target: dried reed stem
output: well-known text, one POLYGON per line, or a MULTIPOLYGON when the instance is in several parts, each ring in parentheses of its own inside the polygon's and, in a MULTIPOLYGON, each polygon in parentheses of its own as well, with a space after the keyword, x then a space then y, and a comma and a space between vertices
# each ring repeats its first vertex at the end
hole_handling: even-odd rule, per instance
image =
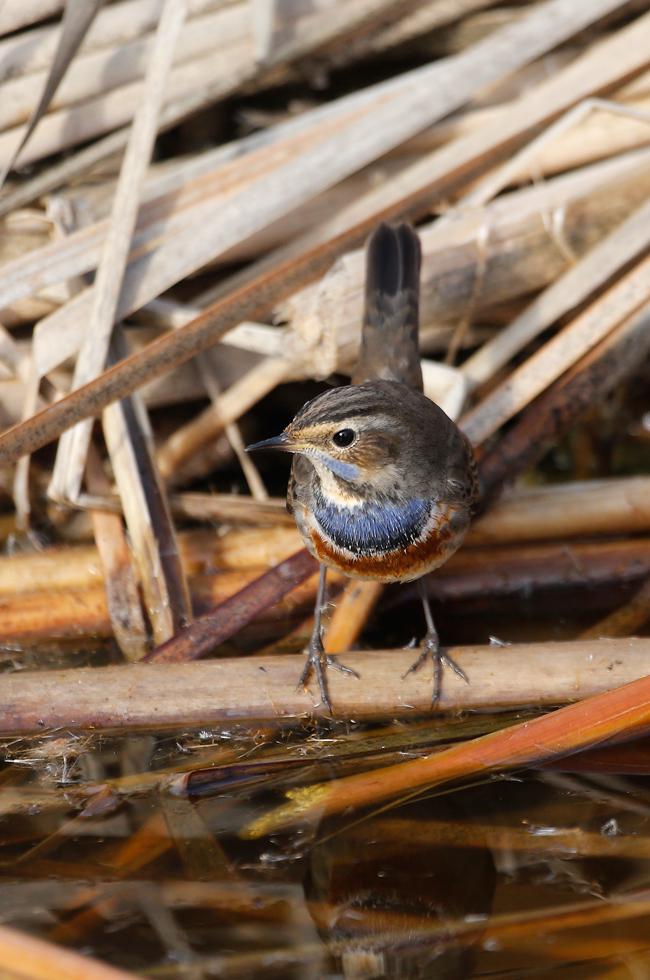
POLYGON ((3 8, 0 12, 0 34, 10 33, 37 21, 48 18, 61 10, 66 0, 24 0, 18 5, 14 4, 8 5, 3 3, 3 8))
MULTIPOLYGON (((0 731, 9 734, 59 728, 78 730, 90 728, 115 731, 170 728, 282 720, 324 713, 316 692, 295 687, 305 659, 301 655, 224 659, 186 664, 140 664, 7 674, 3 682, 0 731)), ((448 651, 470 676, 469 686, 450 672, 445 674, 439 710, 497 708, 578 700, 646 676, 650 639, 563 642, 557 643, 519 644, 503 648, 481 646, 457 648, 448 651), (526 672, 517 668, 525 661, 526 672)), ((431 711, 431 676, 426 670, 401 678, 415 657, 413 649, 347 653, 344 661, 359 671, 361 680, 330 671, 329 681, 336 717, 377 718, 412 717, 431 711)), ((514 754, 510 765, 524 764, 524 759, 514 754)))
MULTIPOLYGON (((124 656, 131 661, 141 660, 147 649, 147 633, 134 570, 121 516, 104 511, 94 510, 91 514, 95 541, 102 568, 106 594, 106 599, 113 634, 124 656)), ((86 467, 86 482, 91 493, 106 492, 110 487, 98 455, 91 444, 86 467)))
MULTIPOLYGON (((502 438, 499 444, 486 455, 481 464, 481 472, 484 489, 488 495, 503 487, 505 481, 511 479, 543 454, 548 447, 589 409, 636 369, 650 347, 650 308, 645 306, 617 326, 609 335, 586 354, 568 371, 542 394, 523 412, 520 420, 502 438)), ((484 431, 484 424, 480 416, 475 416, 478 428, 484 431)), ((611 290, 603 298, 610 296, 611 290)))
MULTIPOLYGON (((647 180, 648 150, 615 158, 544 183, 506 194, 491 203, 450 212, 454 220, 440 220, 420 228, 423 250, 421 313, 425 349, 428 342, 428 325, 468 318, 468 298, 478 291, 476 306, 479 311, 543 288, 565 272, 572 263, 559 243, 563 241, 575 255, 583 255, 645 201, 650 184, 647 180)), ((276 307, 275 316, 289 324, 299 348, 293 360, 318 342, 328 351, 336 347, 338 369, 350 371, 358 350, 363 298, 363 255, 361 251, 346 255, 320 282, 310 285, 276 307)), ((297 246, 292 241, 230 279, 231 285, 246 283, 254 273, 273 267, 273 262, 293 254, 297 246)), ((326 236, 339 219, 335 219, 298 238, 301 247, 326 236)), ((320 370, 317 355, 306 360, 305 370, 315 374, 320 370)), ((387 187, 402 186, 402 175, 389 181, 387 187)))
MULTIPOLYGON (((443 750, 424 759, 394 765, 381 770, 347 777, 325 784, 290 791, 290 801, 247 827, 246 834, 253 837, 275 832, 316 817, 320 818, 352 808, 378 803, 402 794, 410 794, 456 779, 480 773, 483 778, 488 771, 517 768, 570 754, 617 736, 632 739, 650 729, 650 678, 644 675, 639 679, 600 694, 596 694, 545 715, 443 750)), ((615 644, 646 647, 648 640, 595 640, 603 653, 607 644, 615 644)), ((608 672, 615 664, 610 659, 604 669, 608 672)), ((499 671, 499 680, 504 681, 508 673, 499 671)), ((574 642, 568 645, 575 650, 583 643, 574 642)), ((548 673, 548 659, 543 670, 548 673)))
POLYGON ((192 611, 190 596, 179 552, 177 537, 164 486, 155 464, 153 438, 147 415, 138 393, 108 407, 103 416, 103 430, 121 501, 155 642, 163 643, 191 619, 192 611))
POLYGON ((465 540, 464 547, 494 543, 570 538, 585 536, 628 534, 650 530, 650 477, 641 476, 516 489, 496 501, 487 513, 474 522, 465 540))
POLYGON ((291 556, 244 588, 211 612, 197 618, 172 638, 148 655, 147 661, 159 663, 177 663, 200 658, 213 650, 219 644, 234 635, 263 611, 276 603, 299 584, 316 573, 317 567, 315 560, 303 549, 291 556))
POLYGON ((82 954, 61 948, 53 943, 27 935, 7 926, 0 926, 0 955, 6 975, 23 978, 27 980, 135 980, 136 975, 104 964, 86 954, 82 954))
POLYGON ((383 589, 382 583, 350 580, 337 600, 325 636, 325 646, 328 653, 334 654, 347 651, 358 639, 383 589))
MULTIPOLYGON (((382 110, 363 114, 360 109, 348 114, 347 123, 354 131, 355 139, 346 143, 348 152, 342 155, 340 130, 331 148, 326 137, 313 149, 277 169, 271 174, 274 187, 280 183, 291 189, 291 207, 295 207, 317 190, 312 174, 322 174, 318 190, 324 188, 462 104, 481 87, 524 64, 585 25, 621 4, 615 0, 593 0, 589 3, 575 1, 569 13, 563 0, 548 0, 517 23, 492 36, 448 62, 417 70, 413 76, 405 79, 400 91, 384 97, 382 110), (431 99, 432 83, 438 96, 431 99)), ((131 265, 123 293, 129 296, 130 282, 138 282, 134 293, 117 308, 118 317, 144 304, 169 285, 199 266, 214 254, 207 231, 199 257, 194 228, 178 235, 174 243, 174 270, 151 276, 157 265, 142 257, 139 263, 147 268, 141 278, 138 260, 131 265)), ((59 427, 53 423, 53 414, 48 415, 52 439, 72 423, 97 412, 116 397, 122 397, 144 382, 142 374, 134 371, 125 390, 115 391, 102 380, 103 398, 94 397, 85 410, 80 408, 96 381, 72 394, 49 410, 59 414, 59 427), (62 418, 76 400, 77 406, 68 422, 62 418)), ((241 206, 250 205, 252 187, 246 189, 246 199, 241 201, 234 195, 230 206, 236 209, 240 238, 289 210, 287 200, 276 200, 263 219, 259 215, 259 198, 255 196, 255 215, 242 225, 241 206)), ((30 446, 25 439, 17 455, 32 450, 47 440, 42 419, 37 416, 22 426, 23 436, 29 428, 34 438, 30 446)), ((177 347, 186 346, 183 359, 206 349, 200 344, 186 344, 192 323, 174 334, 177 347)), ((171 366, 168 353, 163 366, 151 345, 148 349, 147 381, 171 366)), ((86 300, 82 296, 73 301, 76 317, 84 315, 86 300)), ((253 319, 261 304, 257 303, 234 320, 253 319)), ((224 204, 220 203, 218 217, 221 235, 226 221, 224 204)), ((212 226, 206 209, 202 208, 203 228, 212 226)), ((305 257, 293 263, 292 272, 308 264, 305 257)), ((261 196, 269 181, 262 178, 257 183, 261 196)), ((321 252, 337 253, 332 241, 321 252)), ((5 433, 1 459, 8 459, 5 433)), ((113 379, 124 370, 124 365, 114 368, 113 379)), ((210 330, 210 343, 219 338, 217 332, 210 330)), ((171 338, 161 338, 166 352, 171 338)))
POLYGON ((603 618, 581 633, 581 637, 587 639, 605 637, 622 637, 634 634, 644 626, 650 618, 650 578, 647 578, 623 606, 603 618))
POLYGON ((515 104, 498 110, 498 114, 476 132, 459 138, 419 160, 401 172, 398 177, 369 192, 349 206, 338 212, 332 220, 307 233, 281 250, 278 260, 296 255, 374 214, 376 219, 393 213, 415 215, 428 212, 432 201, 484 170, 497 155, 518 144, 537 126, 549 121, 581 100, 601 91, 607 77, 611 84, 626 78, 634 69, 628 59, 631 44, 639 58, 633 62, 637 69, 647 65, 649 53, 648 27, 650 19, 648 15, 637 20, 594 49, 590 48, 566 67, 522 96, 515 104))
MULTIPOLYGON (((124 274, 135 228, 144 181, 156 137, 158 118, 177 40, 185 19, 186 11, 185 0, 166 0, 150 56, 144 84, 144 96, 135 115, 132 131, 123 161, 113 203, 111 218, 92 290, 92 301, 86 336, 77 358, 72 387, 79 387, 99 374, 105 366, 124 274)), ((62 435, 50 486, 50 494, 56 499, 76 500, 79 495, 92 426, 92 422, 87 420, 62 435)))
MULTIPOLYGON (((518 602, 522 596, 550 590, 570 595, 574 611, 579 596, 588 598, 596 587, 636 586, 650 571, 650 552, 647 538, 567 544, 565 540, 518 547, 463 549, 426 581, 428 593, 435 601, 461 604, 507 598, 518 602)), ((57 562, 28 562, 3 570, 0 611, 0 627, 5 642, 18 650, 58 640, 79 642, 113 635, 105 587, 99 583, 102 573, 96 553, 88 548, 86 565, 81 561, 81 552, 70 548, 57 562)), ((298 585, 265 572, 259 557, 254 565, 252 548, 218 561, 221 566, 240 564, 238 569, 205 573, 211 562, 209 549, 193 554, 185 547, 184 560, 195 612, 202 616, 197 629, 206 631, 199 647, 192 645, 193 633, 179 634, 176 656, 191 658, 208 654, 250 622, 260 623, 266 632, 269 625, 287 626, 295 615, 304 616, 315 600, 315 580, 298 585), (241 592, 246 602, 240 609, 241 592)), ((351 628, 356 635, 360 627, 359 615, 340 627, 348 643, 351 628)), ((330 572, 329 582, 332 592, 341 583, 342 577, 330 572)), ((413 594, 401 589, 392 597, 396 601, 407 601, 413 594)), ((415 634, 420 628, 419 617, 412 628, 415 634)), ((300 541, 291 539, 289 553, 300 541)), ((283 560, 281 551, 275 561, 283 560)))

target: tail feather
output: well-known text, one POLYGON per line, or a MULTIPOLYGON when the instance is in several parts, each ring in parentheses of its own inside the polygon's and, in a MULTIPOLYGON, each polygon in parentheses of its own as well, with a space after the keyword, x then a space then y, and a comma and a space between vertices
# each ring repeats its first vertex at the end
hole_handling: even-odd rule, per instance
POLYGON ((418 343, 419 321, 419 288, 421 253, 419 237, 409 225, 403 224, 395 228, 382 222, 367 243, 365 305, 361 345, 357 367, 352 379, 355 384, 378 377, 399 381, 422 391, 422 377, 418 343))

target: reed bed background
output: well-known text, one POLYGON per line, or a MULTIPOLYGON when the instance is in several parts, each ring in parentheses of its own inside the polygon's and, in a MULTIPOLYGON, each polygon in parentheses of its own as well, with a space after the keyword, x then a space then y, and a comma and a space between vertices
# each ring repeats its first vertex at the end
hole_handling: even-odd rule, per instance
POLYGON ((650 648, 650 5, 619 0, 238 0, 26 0, 0 3, 0 612, 0 729, 6 761, 0 775, 0 967, 9 977, 296 977, 542 976, 623 978, 650 976, 649 810, 650 648), (483 492, 481 511, 461 551, 427 580, 443 641, 471 677, 469 686, 445 673, 441 702, 432 713, 427 672, 401 677, 413 658, 408 642, 422 631, 413 590, 331 578, 326 647, 359 671, 362 680, 331 676, 334 719, 327 716, 314 690, 296 689, 316 591, 316 569, 284 507, 285 461, 247 458, 244 444, 278 432, 307 398, 350 374, 359 347, 365 238, 380 220, 413 220, 423 240, 421 349, 426 392, 457 420, 476 447, 483 492))

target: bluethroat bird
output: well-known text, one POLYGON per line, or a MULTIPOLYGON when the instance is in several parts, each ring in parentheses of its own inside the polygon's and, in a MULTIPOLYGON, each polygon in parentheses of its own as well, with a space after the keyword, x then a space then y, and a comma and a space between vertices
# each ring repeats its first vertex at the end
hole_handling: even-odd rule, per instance
POLYGON ((418 343, 419 317, 420 241, 414 230, 405 223, 396 228, 382 223, 368 240, 364 316, 360 353, 352 384, 328 390, 305 404, 281 434, 249 446, 247 450, 272 449, 294 453, 287 502, 306 547, 321 565, 313 631, 301 680, 304 685, 314 671, 323 703, 331 711, 325 673, 328 665, 355 674, 324 653, 320 618, 325 598, 327 566, 353 577, 388 582, 418 582, 427 628, 420 655, 408 672, 432 659, 434 671, 433 703, 439 698, 443 666, 447 665, 466 680, 460 668, 441 651, 422 576, 443 564, 459 547, 468 528, 478 495, 477 471, 473 451, 466 437, 442 409, 424 395, 418 343))

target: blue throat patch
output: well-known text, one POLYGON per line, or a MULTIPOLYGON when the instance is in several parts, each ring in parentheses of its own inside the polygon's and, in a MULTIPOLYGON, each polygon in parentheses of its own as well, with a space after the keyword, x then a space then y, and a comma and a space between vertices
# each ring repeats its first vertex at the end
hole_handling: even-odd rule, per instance
POLYGON ((335 544, 357 555, 391 552, 405 547, 418 541, 431 513, 431 501, 414 498, 402 504, 391 502, 369 502, 357 507, 340 507, 327 501, 321 493, 317 493, 313 513, 319 525, 335 544))
POLYGON ((356 465, 331 456, 323 452, 315 451, 310 454, 322 462, 337 476, 344 480, 350 481, 358 479, 359 475, 359 471, 356 465))

